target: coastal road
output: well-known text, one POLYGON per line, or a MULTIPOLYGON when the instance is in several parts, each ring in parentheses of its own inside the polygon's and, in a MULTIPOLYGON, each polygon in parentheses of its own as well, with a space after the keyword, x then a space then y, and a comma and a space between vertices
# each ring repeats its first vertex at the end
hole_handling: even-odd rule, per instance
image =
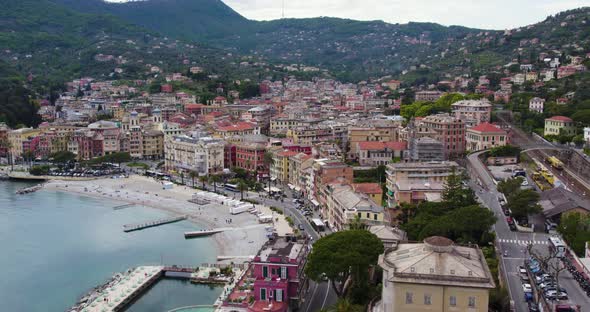
MULTIPOLYGON (((325 282, 317 283, 311 280, 310 279, 308 291, 300 309, 303 312, 314 312, 328 307, 336 303, 338 298, 330 282, 325 282)), ((304 232, 312 238, 312 242, 320 238, 320 234, 313 228, 306 217, 297 209, 295 204, 292 202, 293 198, 289 192, 285 192, 288 196, 282 200, 284 201, 261 197, 253 198, 269 206, 274 206, 282 208, 286 216, 290 216, 293 220, 296 227, 300 224, 303 226, 304 232)), ((249 192, 249 195, 253 195, 257 193, 249 192)))

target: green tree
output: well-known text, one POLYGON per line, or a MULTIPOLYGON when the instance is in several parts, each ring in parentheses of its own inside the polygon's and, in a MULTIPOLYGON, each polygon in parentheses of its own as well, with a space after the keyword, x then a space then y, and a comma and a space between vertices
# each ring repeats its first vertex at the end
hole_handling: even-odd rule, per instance
POLYGON ((190 171, 189 172, 189 177, 191 178, 192 182, 192 186, 194 189, 195 185, 195 178, 198 177, 198 173, 196 171, 192 170, 190 171))
POLYGON ((199 178, 199 180, 202 184, 202 188, 205 189, 205 184, 208 180, 208 177, 205 175, 201 175, 203 176, 199 176, 198 180, 199 178))
POLYGON ((355 218, 349 222, 348 227, 351 230, 365 230, 368 228, 367 224, 364 223, 358 215, 355 215, 355 218))
POLYGON ((356 305, 351 302, 347 299, 341 298, 335 304, 331 306, 326 309, 327 312, 362 312, 366 310, 360 305, 356 305))
POLYGON ((321 238, 315 242, 314 247, 308 258, 305 271, 308 277, 315 281, 321 281, 324 274, 330 280, 337 295, 341 298, 344 296, 344 284, 350 277, 353 284, 362 284, 368 277, 368 271, 371 266, 376 264, 379 256, 384 250, 383 243, 378 237, 366 230, 347 230, 337 232, 321 238))
POLYGON ((241 194, 241 200, 245 199, 244 198, 244 191, 247 191, 248 189, 248 185, 244 180, 240 179, 237 182, 237 186, 241 194))
POLYGON ((182 171, 180 172, 181 184, 183 185, 185 184, 184 181, 185 176, 184 171, 182 171))
POLYGON ((446 178, 442 195, 442 200, 452 206, 457 207, 466 206, 476 204, 475 196, 472 189, 463 187, 463 182, 465 178, 463 174, 458 172, 455 167, 453 167, 450 175, 446 178))
POLYGON ((521 185, 523 181, 523 177, 515 177, 498 182, 497 187, 498 191, 506 195, 509 195, 514 193, 520 190, 521 185))
POLYGON ((536 191, 532 189, 519 190, 521 191, 511 193, 508 197, 507 207, 512 211, 512 215, 516 218, 527 217, 528 215, 540 213, 542 211, 542 207, 538 203, 540 195, 536 191))
POLYGON ((218 175, 210 175, 209 180, 213 185, 214 187, 214 192, 216 192, 217 182, 218 184, 221 180, 221 177, 218 175))
POLYGON ((49 157, 53 159, 53 162, 58 163, 65 163, 73 161, 76 159, 76 155, 73 153, 69 151, 61 151, 54 153, 49 157))
MULTIPOLYGON (((275 161, 274 156, 271 152, 267 151, 266 151, 263 156, 263 162, 265 166, 269 173, 269 176, 270 177, 270 168, 274 165, 275 161)), ((269 179, 268 182, 268 189, 269 195, 271 192, 271 182, 270 178, 269 179)))

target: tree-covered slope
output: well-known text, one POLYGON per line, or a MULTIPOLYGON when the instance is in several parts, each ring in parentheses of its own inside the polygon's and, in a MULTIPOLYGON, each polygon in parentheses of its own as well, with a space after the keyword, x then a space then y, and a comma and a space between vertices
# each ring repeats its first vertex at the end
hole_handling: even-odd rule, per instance
POLYGON ((40 118, 37 114, 37 107, 30 98, 31 92, 24 86, 23 79, 16 71, 6 63, 0 60, 0 122, 4 122, 13 127, 18 125, 31 126, 36 126, 40 122, 40 118))

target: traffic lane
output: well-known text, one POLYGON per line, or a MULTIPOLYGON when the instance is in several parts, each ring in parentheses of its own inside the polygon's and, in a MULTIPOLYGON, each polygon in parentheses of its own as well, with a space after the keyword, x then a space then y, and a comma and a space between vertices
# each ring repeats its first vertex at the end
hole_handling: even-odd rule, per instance
POLYGON ((506 277, 508 282, 508 286, 510 297, 514 301, 515 305, 516 311, 528 311, 528 304, 524 297, 523 284, 522 280, 518 271, 518 266, 523 264, 523 259, 517 258, 503 258, 504 265, 506 277))
POLYGON ((565 288, 568 294, 569 299, 576 304, 583 306, 581 307, 586 307, 590 306, 590 299, 588 295, 584 291, 579 284, 574 278, 572 274, 567 270, 562 270, 559 275, 559 285, 564 288, 565 288))

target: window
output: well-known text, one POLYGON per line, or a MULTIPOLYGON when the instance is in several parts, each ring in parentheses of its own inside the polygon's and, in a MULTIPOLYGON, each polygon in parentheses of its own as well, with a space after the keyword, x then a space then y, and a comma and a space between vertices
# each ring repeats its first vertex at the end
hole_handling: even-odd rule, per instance
POLYGON ((260 291, 260 299, 263 300, 267 300, 267 292, 265 288, 261 288, 260 291))
POLYGON ((288 276, 287 271, 288 273, 288 268, 286 267, 281 267, 281 279, 287 279, 288 276))
POLYGON ((282 302, 283 300, 283 290, 281 289, 276 289, 275 292, 275 300, 278 302, 282 302))
POLYGON ((409 292, 406 292, 406 304, 412 304, 413 302, 413 293, 409 292))
POLYGON ((263 278, 267 278, 268 276, 268 268, 267 266, 263 266, 262 271, 263 278))
POLYGON ((425 294, 424 297, 424 304, 427 305, 431 305, 431 295, 429 294, 425 294))
POLYGON ((472 296, 471 295, 468 299, 468 307, 473 308, 475 308, 476 304, 476 298, 472 296))
POLYGON ((450 296, 449 301, 450 302, 450 306, 454 307, 455 306, 456 306, 457 299, 456 296, 450 296))

